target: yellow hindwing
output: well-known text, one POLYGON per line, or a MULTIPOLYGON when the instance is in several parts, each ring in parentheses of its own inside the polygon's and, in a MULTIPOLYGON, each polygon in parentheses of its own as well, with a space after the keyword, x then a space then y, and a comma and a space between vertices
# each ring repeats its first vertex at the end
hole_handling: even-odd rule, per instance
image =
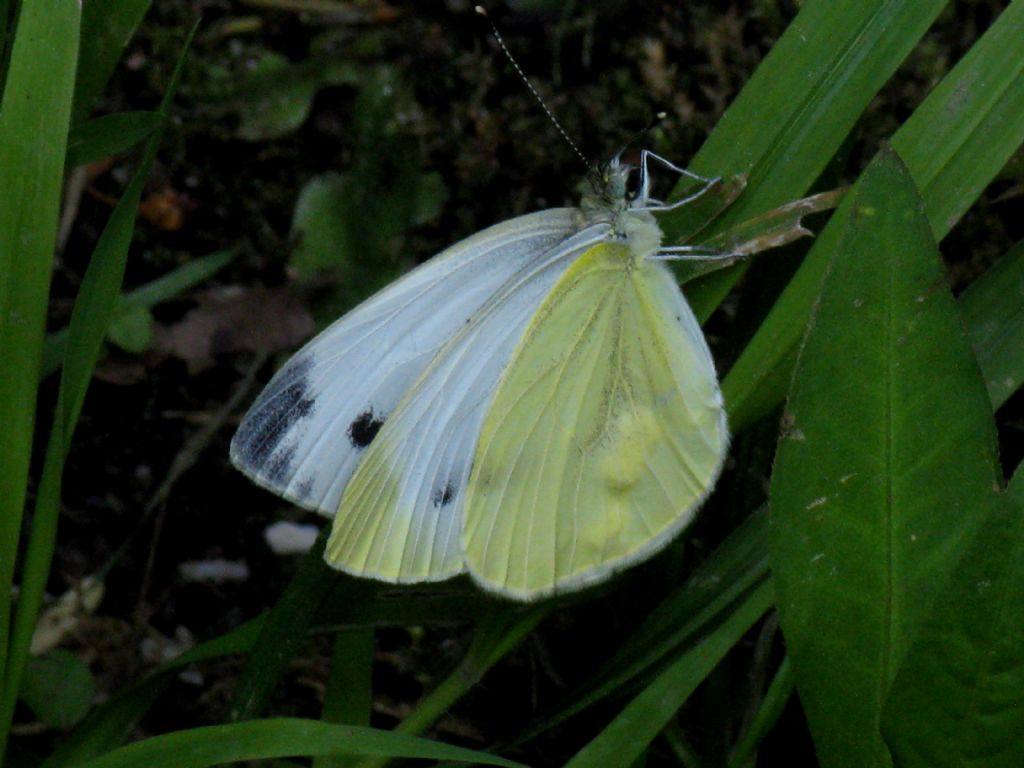
POLYGON ((598 244, 581 256, 549 294, 532 320, 503 374, 484 421, 467 490, 462 535, 466 564, 473 577, 489 590, 528 600, 599 581, 614 571, 654 554, 690 521, 718 475, 728 442, 723 406, 712 359, 696 321, 670 272, 663 265, 639 258, 623 243, 598 244))

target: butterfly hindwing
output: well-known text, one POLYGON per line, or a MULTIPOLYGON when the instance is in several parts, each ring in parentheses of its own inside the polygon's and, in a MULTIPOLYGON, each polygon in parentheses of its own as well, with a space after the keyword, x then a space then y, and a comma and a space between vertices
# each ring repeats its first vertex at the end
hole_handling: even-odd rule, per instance
POLYGON ((661 264, 636 257, 625 244, 612 243, 595 246, 577 260, 550 293, 530 323, 500 381, 483 423, 466 497, 463 542, 468 571, 487 589, 524 600, 590 584, 655 552, 688 523, 718 475, 728 442, 724 411, 713 362, 698 324, 669 271, 661 264))
POLYGON ((577 214, 571 209, 551 209, 496 225, 458 243, 389 286, 331 325, 302 349, 275 376, 251 408, 231 443, 231 457, 236 466, 259 484, 304 507, 333 516, 346 485, 362 455, 412 383, 422 374, 441 347, 457 333, 502 286, 577 228, 577 214))
POLYGON ((577 256, 607 236, 607 226, 587 228, 554 247, 504 285, 442 349, 397 407, 363 457, 343 495, 325 555, 329 563, 348 572, 401 582, 445 579, 464 570, 460 538, 464 497, 476 443, 490 397, 526 326, 545 297, 577 256))

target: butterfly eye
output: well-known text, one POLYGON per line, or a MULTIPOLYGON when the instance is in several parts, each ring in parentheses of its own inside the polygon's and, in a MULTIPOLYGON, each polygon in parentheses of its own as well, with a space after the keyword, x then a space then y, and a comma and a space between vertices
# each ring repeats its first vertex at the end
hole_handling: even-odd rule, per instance
POLYGON ((644 180, 642 171, 638 168, 634 168, 629 171, 626 181, 625 196, 628 201, 634 201, 642 194, 644 186, 644 180))

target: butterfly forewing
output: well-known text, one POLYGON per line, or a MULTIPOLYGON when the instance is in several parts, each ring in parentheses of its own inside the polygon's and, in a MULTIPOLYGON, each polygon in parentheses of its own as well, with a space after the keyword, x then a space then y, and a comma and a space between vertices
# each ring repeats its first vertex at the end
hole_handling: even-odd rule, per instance
POLYGON ((580 254, 607 237, 607 225, 592 225, 553 247, 508 281, 437 354, 424 373, 410 388, 363 457, 343 495, 325 555, 329 563, 349 572, 402 582, 444 579, 464 570, 461 540, 463 502, 474 452, 487 407, 498 380, 531 318, 562 274, 580 254))
POLYGON ((626 245, 614 243, 592 247, 568 270, 537 311, 505 370, 484 420, 466 496, 463 541, 468 570, 487 589, 526 600, 592 583, 655 552, 688 523, 718 476, 728 440, 722 400, 711 356, 696 321, 669 271, 662 265, 636 257, 626 245))
POLYGON ((467 323, 493 295, 578 227, 578 213, 572 209, 551 209, 497 225, 460 242, 392 284, 323 331, 280 370, 249 411, 232 442, 231 457, 236 466, 261 485, 306 508, 333 515, 346 485, 365 450, 412 384, 423 372, 441 347, 467 323))

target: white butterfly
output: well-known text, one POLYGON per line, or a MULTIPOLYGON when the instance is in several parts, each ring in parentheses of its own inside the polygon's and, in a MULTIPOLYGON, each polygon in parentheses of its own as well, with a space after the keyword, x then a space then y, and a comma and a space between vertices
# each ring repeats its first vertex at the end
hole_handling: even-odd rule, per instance
POLYGON ((637 167, 614 160, 596 175, 579 208, 552 209, 514 218, 457 243, 355 308, 312 340, 278 372, 247 414, 231 444, 231 461, 254 481, 305 508, 335 517, 325 559, 345 572, 396 582, 436 581, 467 572, 486 590, 525 600, 588 586, 658 551, 690 521, 718 476, 729 443, 725 414, 712 358, 696 319, 662 259, 707 256, 688 246, 665 247, 653 213, 686 204, 713 184, 645 150, 637 167), (668 205, 650 197, 650 161, 706 183, 696 194, 668 205), (638 191, 627 192, 634 173, 638 191))

